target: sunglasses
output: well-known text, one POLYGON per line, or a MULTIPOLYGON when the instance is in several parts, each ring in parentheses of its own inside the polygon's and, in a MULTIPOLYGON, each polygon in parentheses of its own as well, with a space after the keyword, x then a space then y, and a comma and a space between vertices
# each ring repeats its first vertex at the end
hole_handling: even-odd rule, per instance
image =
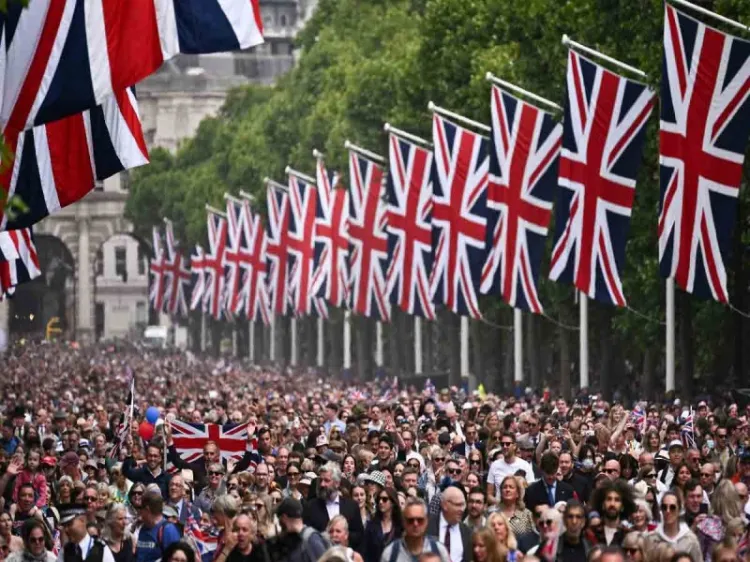
POLYGON ((449 474, 456 475, 460 475, 462 471, 461 470, 460 468, 455 468, 457 469, 449 469, 448 472, 449 474))
POLYGON ((654 478, 656 478, 656 473, 650 473, 645 475, 645 478, 649 479, 654 478))
POLYGON ((504 447, 510 447, 514 445, 514 443, 512 442, 501 442, 501 446, 504 447))
POLYGON ((410 468, 417 469, 421 468, 420 467, 419 463, 409 463, 406 465, 410 468))
POLYGON ((434 460, 434 462, 444 462, 446 459, 446 457, 436 457, 432 460, 434 460))
POLYGON ((300 474, 300 472, 289 472, 288 471, 287 476, 291 478, 294 477, 298 477, 300 474))
POLYGON ((44 537, 29 537, 29 542, 33 544, 40 544, 44 543, 44 537))
POLYGON ((676 512, 678 508, 676 504, 661 504, 660 508, 662 512, 668 512, 666 511, 676 512))
POLYGON ((426 518, 422 517, 412 517, 410 518, 405 518, 406 523, 410 525, 417 524, 423 524, 426 520, 426 518))
POLYGON ((130 493, 132 494, 130 495, 134 496, 138 495, 142 495, 145 493, 142 491, 135 491, 130 493))
POLYGON ((86 502, 90 502, 89 503, 97 501, 97 497, 88 496, 85 498, 86 502))
MULTIPOLYGON (((223 476, 223 472, 216 471, 212 471, 208 473, 210 474, 208 475, 213 476, 223 476)), ((256 476, 258 476, 257 474, 256 476)))
POLYGON ((390 502, 390 498, 386 496, 380 496, 382 497, 378 497, 378 502, 383 503, 385 503, 390 502))
POLYGON ((623 547, 623 551, 626 555, 631 556, 637 553, 640 550, 637 548, 627 547, 623 547))
POLYGON ((546 520, 540 520, 538 525, 546 527, 548 526, 552 526, 554 522, 554 520, 544 519, 546 520))

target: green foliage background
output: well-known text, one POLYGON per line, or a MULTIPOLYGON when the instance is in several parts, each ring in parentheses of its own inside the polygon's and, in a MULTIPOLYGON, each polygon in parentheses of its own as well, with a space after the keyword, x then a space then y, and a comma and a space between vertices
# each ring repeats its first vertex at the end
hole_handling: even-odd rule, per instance
MULTIPOLYGON (((160 149, 152 150, 152 164, 135 173, 127 212, 143 236, 165 216, 173 218, 180 237, 192 244, 205 240, 205 202, 221 206, 223 192, 251 191, 256 194, 259 210, 265 209, 262 177, 282 178, 285 165, 313 174, 312 148, 326 152, 328 165, 345 171, 345 138, 385 154, 384 122, 430 137, 429 100, 484 122, 489 122, 489 86, 483 76, 488 71, 563 104, 566 52, 560 38, 564 34, 646 71, 657 91, 660 78, 663 7, 662 0, 320 0, 316 14, 297 38, 301 55, 295 68, 272 88, 249 86, 231 92, 219 116, 202 122, 195 137, 185 142, 174 156, 160 149)), ((641 387, 641 393, 663 387, 663 282, 658 275, 656 224, 658 205, 658 108, 650 122, 633 215, 624 281, 628 303, 646 315, 590 304, 592 378, 605 389, 641 387)), ((686 393, 697 385, 743 381, 748 371, 748 329, 743 319, 722 306, 678 294, 680 389, 686 393)), ((527 370, 532 384, 551 383, 565 390, 570 377, 576 378, 577 334, 545 319, 527 317, 527 370)), ((472 370, 481 378, 509 385, 508 332, 483 325, 473 327, 472 370)), ((743 184, 734 256, 728 264, 731 298, 737 308, 750 308, 747 290, 748 193, 743 184)), ((548 256, 542 269, 541 296, 549 315, 568 325, 578 322, 572 289, 546 281, 548 256)), ((717 0, 698 3, 731 18, 750 23, 750 3, 743 0, 717 0)), ((486 298, 481 305, 490 323, 510 325, 511 311, 496 298, 486 298)), ((446 337, 437 326, 432 339, 446 337)), ((398 366, 408 371, 408 360, 398 366)), ((432 368, 444 367, 438 359, 432 368)))

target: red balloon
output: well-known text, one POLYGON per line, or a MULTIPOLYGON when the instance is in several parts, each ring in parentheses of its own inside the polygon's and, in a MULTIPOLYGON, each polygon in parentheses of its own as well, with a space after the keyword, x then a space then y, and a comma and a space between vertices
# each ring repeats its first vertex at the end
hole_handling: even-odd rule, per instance
POLYGON ((150 441, 154 434, 155 428, 152 424, 145 420, 140 423, 139 428, 139 436, 145 441, 150 441))

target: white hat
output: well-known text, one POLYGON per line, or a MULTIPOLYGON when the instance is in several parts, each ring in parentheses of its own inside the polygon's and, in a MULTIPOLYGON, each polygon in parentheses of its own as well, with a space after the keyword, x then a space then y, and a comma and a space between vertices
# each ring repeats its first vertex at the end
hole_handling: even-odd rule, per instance
POLYGON ((328 445, 328 441, 326 435, 324 434, 320 434, 316 439, 316 447, 319 447, 328 445))

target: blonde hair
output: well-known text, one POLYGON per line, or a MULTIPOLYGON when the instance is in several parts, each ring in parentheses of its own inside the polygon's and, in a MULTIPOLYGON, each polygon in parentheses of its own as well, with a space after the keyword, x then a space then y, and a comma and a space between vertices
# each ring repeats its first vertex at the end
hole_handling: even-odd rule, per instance
POLYGON ((507 517, 501 512, 492 512, 487 519, 486 527, 493 531, 492 525, 496 520, 500 520, 505 526, 507 530, 507 536, 506 543, 502 547, 507 550, 503 556, 507 555, 507 551, 512 551, 517 550, 518 546, 516 537, 507 517))
POLYGON ((743 514, 740 498, 733 484, 730 480, 724 479, 717 484, 711 498, 711 510, 714 515, 720 517, 726 526, 732 519, 738 518, 742 518, 743 514))
POLYGON ((525 493, 525 488, 521 482, 519 477, 513 475, 509 475, 502 479, 500 486, 501 491, 506 481, 509 480, 515 484, 518 496, 517 500, 515 505, 517 509, 521 510, 525 509, 524 499, 525 493))
POLYGON ((508 553, 508 548, 499 542, 492 528, 489 525, 478 530, 473 534, 472 541, 473 546, 477 540, 481 540, 487 552, 487 562, 502 562, 506 560, 508 553))

